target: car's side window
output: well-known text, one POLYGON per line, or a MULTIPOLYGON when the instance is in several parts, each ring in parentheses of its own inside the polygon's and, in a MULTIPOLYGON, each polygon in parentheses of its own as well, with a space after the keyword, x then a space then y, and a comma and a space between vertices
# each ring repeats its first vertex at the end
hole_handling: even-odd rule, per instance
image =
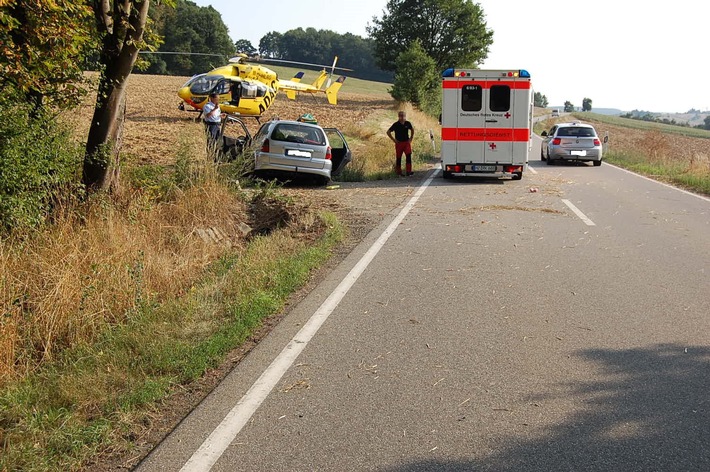
POLYGON ((557 128, 557 126, 553 126, 550 130, 548 134, 549 136, 553 136, 557 128))

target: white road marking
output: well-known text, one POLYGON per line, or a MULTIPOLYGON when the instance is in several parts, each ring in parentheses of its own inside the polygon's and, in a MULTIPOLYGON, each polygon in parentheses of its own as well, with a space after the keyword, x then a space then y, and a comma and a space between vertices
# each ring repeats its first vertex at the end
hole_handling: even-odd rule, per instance
POLYGON ((527 166, 527 170, 531 172, 531 173, 535 175, 539 173, 532 167, 528 164, 527 166))
POLYGON ((710 202, 710 198, 691 192, 682 189, 666 183, 658 181, 629 170, 620 167, 609 163, 605 161, 605 165, 609 166, 624 172, 646 180, 652 182, 656 183, 661 185, 678 191, 683 193, 700 199, 705 201, 710 202))
POLYGON ((233 441, 241 430, 317 332, 351 288, 410 211, 441 169, 437 169, 419 188, 395 218, 330 295, 314 313, 308 321, 286 346, 202 444, 181 469, 181 472, 209 471, 233 441))
POLYGON ((572 203, 568 200, 562 198, 562 202, 570 208, 583 222, 589 226, 595 226, 595 223, 590 219, 583 213, 572 203))

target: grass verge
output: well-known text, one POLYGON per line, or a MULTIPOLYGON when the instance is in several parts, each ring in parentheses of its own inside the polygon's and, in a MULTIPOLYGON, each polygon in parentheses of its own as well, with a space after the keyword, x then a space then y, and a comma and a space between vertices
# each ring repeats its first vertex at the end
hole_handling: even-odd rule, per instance
POLYGON ((710 169, 706 169, 705 172, 693 172, 689 171, 688 166, 683 164, 651 159, 646 155, 636 152, 625 150, 627 151, 609 151, 604 155, 604 159, 608 162, 643 175, 696 192, 710 195, 710 169))
POLYGON ((93 343, 78 345, 64 352, 56 359, 18 382, 7 385, 0 395, 0 470, 15 471, 78 470, 82 464, 104 451, 125 451, 140 434, 154 404, 167 396, 177 386, 191 382, 222 361, 225 354, 248 338, 263 319, 281 310, 288 296, 307 282, 310 273, 329 257, 332 249, 343 237, 344 231, 333 214, 324 213, 312 220, 311 225, 320 225, 323 230, 321 237, 312 241, 289 228, 280 229, 265 237, 257 237, 246 248, 226 255, 208 267, 202 281, 193 285, 185 294, 158 302, 152 297, 143 299, 125 322, 104 330, 93 343))

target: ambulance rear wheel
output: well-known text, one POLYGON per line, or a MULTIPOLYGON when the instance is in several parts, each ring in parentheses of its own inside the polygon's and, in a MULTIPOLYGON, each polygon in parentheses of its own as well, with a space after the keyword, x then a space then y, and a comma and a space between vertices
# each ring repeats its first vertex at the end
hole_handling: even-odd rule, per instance
POLYGON ((442 175, 444 179, 452 179, 452 173, 448 171, 443 171, 443 173, 442 175))
POLYGON ((523 175, 522 172, 516 172, 518 173, 514 173, 512 177, 512 180, 521 180, 523 175))

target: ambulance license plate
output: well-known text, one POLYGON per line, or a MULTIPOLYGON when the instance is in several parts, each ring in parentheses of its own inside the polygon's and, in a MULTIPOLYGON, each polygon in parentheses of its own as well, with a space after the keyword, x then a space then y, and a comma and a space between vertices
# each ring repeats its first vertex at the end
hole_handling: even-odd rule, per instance
POLYGON ((471 167, 474 172, 495 172, 496 170, 496 166, 494 165, 475 165, 471 167))
POLYGON ((583 150, 579 151, 572 151, 570 152, 572 156, 586 156, 586 150, 583 150))

